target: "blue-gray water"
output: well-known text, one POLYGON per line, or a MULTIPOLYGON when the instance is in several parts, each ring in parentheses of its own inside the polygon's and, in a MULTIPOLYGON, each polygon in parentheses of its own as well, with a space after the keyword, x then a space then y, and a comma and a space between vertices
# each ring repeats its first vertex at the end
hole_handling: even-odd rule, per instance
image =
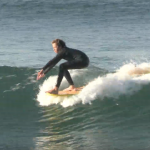
MULTIPOLYGON (((150 150, 150 120, 149 92, 150 86, 150 66, 149 62, 150 58, 150 35, 150 1, 146 0, 76 0, 72 1, 66 0, 51 1, 41 0, 0 0, 0 90, 0 150, 7 150, 73 150, 150 150), (59 37, 64 40, 68 47, 79 49, 85 52, 90 57, 90 66, 85 70, 71 72, 75 82, 79 86, 90 84, 90 86, 83 94, 71 99, 67 99, 60 101, 56 104, 50 100, 45 102, 44 96, 39 97, 47 83, 55 82, 58 72, 58 65, 53 68, 41 81, 36 81, 36 75, 39 69, 45 65, 55 54, 51 46, 51 41, 59 37), (134 70, 135 65, 144 72, 142 74, 134 70), (52 79, 45 81, 51 75, 52 79), (94 91, 89 91, 94 87, 94 91), (129 72, 133 72, 132 76, 129 72), (119 70, 116 75, 116 70, 119 70)), ((63 87, 67 83, 63 80, 63 87)))

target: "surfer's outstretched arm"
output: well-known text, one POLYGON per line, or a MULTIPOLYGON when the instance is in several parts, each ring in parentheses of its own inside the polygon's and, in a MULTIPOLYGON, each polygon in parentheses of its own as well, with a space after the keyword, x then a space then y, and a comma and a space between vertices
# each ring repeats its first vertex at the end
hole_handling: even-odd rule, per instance
POLYGON ((43 73, 45 74, 50 70, 62 59, 64 52, 62 51, 60 51, 55 57, 46 64, 43 68, 43 73))
POLYGON ((60 52, 51 60, 42 68, 43 69, 39 71, 41 72, 38 72, 37 79, 38 80, 45 76, 46 73, 51 69, 62 59, 63 55, 63 51, 60 52))

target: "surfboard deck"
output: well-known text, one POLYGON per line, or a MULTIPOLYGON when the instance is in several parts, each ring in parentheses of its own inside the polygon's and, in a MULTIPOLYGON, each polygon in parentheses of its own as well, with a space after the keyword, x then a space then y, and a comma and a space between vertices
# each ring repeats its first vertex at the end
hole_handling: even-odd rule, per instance
POLYGON ((76 88, 76 90, 68 91, 63 91, 63 90, 58 92, 58 94, 45 93, 51 96, 72 96, 77 94, 85 87, 83 86, 81 87, 76 88))

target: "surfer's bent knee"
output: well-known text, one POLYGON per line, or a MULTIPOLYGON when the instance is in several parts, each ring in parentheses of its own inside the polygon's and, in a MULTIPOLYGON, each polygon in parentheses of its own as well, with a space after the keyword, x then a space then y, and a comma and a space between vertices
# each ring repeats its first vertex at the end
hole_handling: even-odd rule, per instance
POLYGON ((61 70, 65 70, 65 65, 63 63, 59 65, 59 69, 61 70))

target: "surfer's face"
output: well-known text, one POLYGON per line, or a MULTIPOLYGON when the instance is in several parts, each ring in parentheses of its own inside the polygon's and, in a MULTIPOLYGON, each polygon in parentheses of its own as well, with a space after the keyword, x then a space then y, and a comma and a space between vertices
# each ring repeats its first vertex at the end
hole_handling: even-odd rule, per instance
POLYGON ((60 49, 60 47, 58 47, 58 45, 56 43, 52 43, 52 46, 55 53, 58 53, 60 49))

